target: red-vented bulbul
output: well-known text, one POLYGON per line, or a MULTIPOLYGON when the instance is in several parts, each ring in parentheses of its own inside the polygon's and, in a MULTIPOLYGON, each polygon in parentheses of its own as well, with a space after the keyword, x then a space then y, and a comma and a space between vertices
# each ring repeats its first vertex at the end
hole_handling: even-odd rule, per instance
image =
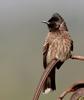
POLYGON ((43 21, 43 23, 47 24, 49 31, 44 43, 43 48, 43 65, 45 70, 48 64, 50 64, 53 59, 57 59, 57 63, 55 65, 47 78, 45 83, 43 87, 43 91, 45 94, 51 91, 52 89, 52 91, 56 90, 55 79, 55 69, 59 69, 64 62, 72 56, 71 51, 73 51, 73 42, 69 34, 68 29, 64 20, 58 13, 54 13, 56 14, 53 14, 51 18, 47 21, 43 21))

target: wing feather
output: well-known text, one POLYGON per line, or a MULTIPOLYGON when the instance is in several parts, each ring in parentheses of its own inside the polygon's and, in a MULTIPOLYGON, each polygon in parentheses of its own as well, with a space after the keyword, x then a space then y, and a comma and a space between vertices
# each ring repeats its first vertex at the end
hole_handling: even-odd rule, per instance
POLYGON ((43 46, 43 65, 45 69, 47 65, 47 61, 46 58, 49 46, 49 43, 47 43, 47 44, 43 46))

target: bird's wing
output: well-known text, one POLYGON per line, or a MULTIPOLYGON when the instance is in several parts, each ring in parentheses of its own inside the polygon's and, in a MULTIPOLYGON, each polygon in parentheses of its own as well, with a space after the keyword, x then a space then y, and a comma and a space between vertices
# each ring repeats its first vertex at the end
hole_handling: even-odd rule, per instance
POLYGON ((47 44, 43 45, 43 65, 45 69, 47 65, 47 63, 46 58, 49 46, 49 43, 45 43, 47 44))
POLYGON ((71 51, 73 51, 73 40, 71 40, 71 51))

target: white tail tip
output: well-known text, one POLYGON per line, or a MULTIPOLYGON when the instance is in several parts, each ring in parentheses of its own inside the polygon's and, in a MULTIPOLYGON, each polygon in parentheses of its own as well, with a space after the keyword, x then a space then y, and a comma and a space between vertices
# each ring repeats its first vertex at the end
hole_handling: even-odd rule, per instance
POLYGON ((43 93, 43 94, 47 94, 53 90, 51 88, 47 88, 43 93))

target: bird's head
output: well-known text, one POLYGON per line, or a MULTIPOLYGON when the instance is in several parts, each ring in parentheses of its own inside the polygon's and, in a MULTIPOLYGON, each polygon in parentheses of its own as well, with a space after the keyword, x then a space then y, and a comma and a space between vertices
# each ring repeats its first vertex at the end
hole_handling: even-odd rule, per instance
POLYGON ((52 16, 48 21, 43 21, 43 23, 47 24, 48 28, 49 28, 49 31, 56 31, 59 30, 60 26, 62 25, 62 26, 65 25, 64 19, 58 13, 54 13, 52 16), (64 24, 63 23, 64 23, 64 24), (63 25, 62 25, 63 24, 63 25))

